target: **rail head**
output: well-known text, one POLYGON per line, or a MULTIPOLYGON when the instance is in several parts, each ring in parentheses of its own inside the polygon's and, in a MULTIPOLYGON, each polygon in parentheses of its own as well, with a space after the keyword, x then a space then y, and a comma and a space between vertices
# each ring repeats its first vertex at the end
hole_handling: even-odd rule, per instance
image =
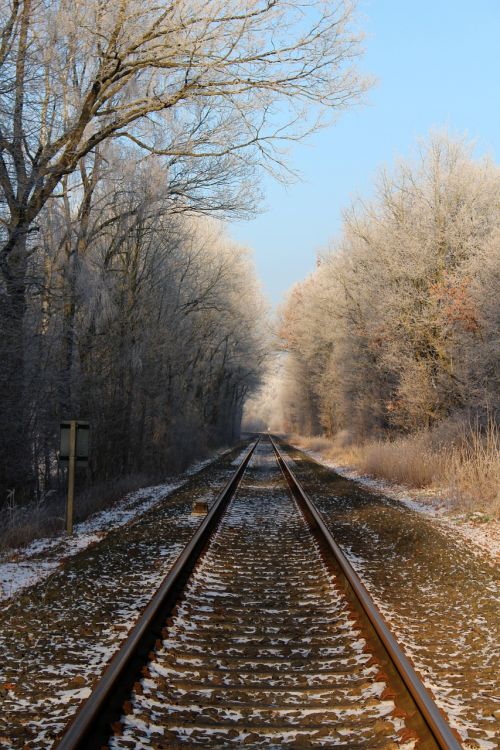
POLYGON ((305 491, 284 457, 273 437, 269 436, 280 466, 293 494, 306 509, 307 514, 313 521, 314 525, 337 565, 341 570, 359 604, 387 653, 408 692, 422 716, 439 750, 462 750, 462 746, 453 733, 449 725, 400 646, 358 575, 330 532, 314 503, 305 491))
POLYGON ((110 735, 109 726, 120 717, 123 704, 140 674, 140 669, 147 660, 147 656, 160 636, 166 620, 200 555, 234 493, 259 441, 260 436, 250 446, 237 468, 219 494, 205 517, 161 584, 131 631, 106 668, 88 699, 85 701, 67 726, 61 738, 54 743, 53 750, 85 750, 106 746, 110 735))

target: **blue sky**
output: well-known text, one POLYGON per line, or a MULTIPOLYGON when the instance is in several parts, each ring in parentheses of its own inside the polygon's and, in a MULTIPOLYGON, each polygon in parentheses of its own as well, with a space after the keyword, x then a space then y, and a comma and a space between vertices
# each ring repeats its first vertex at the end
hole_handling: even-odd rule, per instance
POLYGON ((317 254, 340 229, 342 208, 348 205, 355 194, 368 195, 377 169, 384 164, 390 164, 399 155, 409 155, 417 140, 435 129, 447 129, 451 134, 466 135, 477 143, 477 152, 490 154, 497 159, 500 145, 500 0, 359 0, 360 24, 366 34, 364 55, 360 68, 377 79, 365 105, 342 115, 337 124, 316 134, 309 141, 293 148, 291 164, 302 173, 303 182, 285 187, 266 177, 263 183, 267 211, 251 221, 233 223, 230 227, 232 238, 253 249, 257 270, 265 292, 273 305, 278 304, 289 287, 313 270, 317 254))

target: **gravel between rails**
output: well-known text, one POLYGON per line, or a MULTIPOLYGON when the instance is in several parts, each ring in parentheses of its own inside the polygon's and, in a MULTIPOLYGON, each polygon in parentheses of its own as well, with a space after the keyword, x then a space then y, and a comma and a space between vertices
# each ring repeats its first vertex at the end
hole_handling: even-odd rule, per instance
POLYGON ((344 597, 328 569, 298 507, 290 497, 269 441, 259 443, 244 477, 205 554, 199 562, 166 629, 165 636, 122 718, 122 734, 112 738, 111 749, 199 747, 300 748, 325 747, 383 749, 413 746, 400 740, 404 726, 378 666, 344 597))

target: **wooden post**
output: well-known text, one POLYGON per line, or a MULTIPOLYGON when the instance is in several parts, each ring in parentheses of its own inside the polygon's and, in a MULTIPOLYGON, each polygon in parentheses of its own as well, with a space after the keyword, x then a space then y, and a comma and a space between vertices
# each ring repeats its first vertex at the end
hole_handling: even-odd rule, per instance
POLYGON ((76 462, 76 444, 77 424, 76 420, 71 420, 70 424, 69 447, 68 476, 68 489, 67 496, 66 519, 66 530, 70 536, 73 532, 73 517, 74 495, 75 474, 76 462))

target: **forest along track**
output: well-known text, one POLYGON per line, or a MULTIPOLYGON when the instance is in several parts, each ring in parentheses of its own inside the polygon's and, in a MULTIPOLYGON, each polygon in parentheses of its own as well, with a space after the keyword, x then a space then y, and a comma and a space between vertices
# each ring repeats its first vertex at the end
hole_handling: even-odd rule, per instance
MULTIPOLYGON (((357 614, 343 588, 342 573, 337 579, 330 560, 289 492, 270 441, 260 441, 233 498, 197 562, 162 631, 162 636, 126 703, 119 723, 112 726, 114 734, 108 741, 110 748, 249 747, 283 747, 393 748, 424 748, 460 748, 453 736, 436 740, 405 688, 363 614, 357 614)), ((97 747, 77 733, 70 739, 67 731, 59 748, 97 747)), ((94 725, 107 718, 106 711, 93 719, 94 725)))

